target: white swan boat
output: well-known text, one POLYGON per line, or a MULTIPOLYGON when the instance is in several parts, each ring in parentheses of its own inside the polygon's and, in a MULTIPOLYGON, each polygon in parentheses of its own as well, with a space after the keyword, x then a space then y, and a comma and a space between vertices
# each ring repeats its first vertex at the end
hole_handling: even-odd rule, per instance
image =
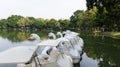
POLYGON ((36 45, 38 46, 20 46, 12 48, 0 53, 0 64, 11 63, 16 63, 17 65, 17 67, 73 67, 73 64, 72 59, 69 55, 63 54, 58 49, 57 51, 56 46, 60 45, 59 44, 59 42, 57 42, 54 40, 45 40, 47 41, 43 41, 40 43, 36 45), (45 47, 41 53, 42 54, 38 54, 38 52, 37 52, 41 47, 42 46, 47 46, 49 47, 45 47), (52 47, 52 51, 51 49, 52 47))
POLYGON ((61 41, 51 40, 48 40, 44 41, 38 44, 40 47, 41 45, 45 46, 45 45, 42 44, 46 44, 46 46, 49 46, 51 47, 46 47, 39 56, 38 56, 41 63, 41 66, 46 67, 50 67, 50 63, 51 64, 53 65, 52 67, 73 67, 73 62, 71 56, 68 55, 63 53, 62 49, 59 49, 56 47, 61 46, 61 44, 60 46, 61 41), (55 64, 55 66, 54 65, 55 64))
MULTIPOLYGON (((64 53, 71 56, 74 64, 79 63, 81 58, 82 58, 77 49, 72 46, 69 39, 63 37, 62 33, 61 32, 57 32, 57 35, 60 35, 60 38, 56 39, 56 37, 54 33, 49 33, 48 37, 49 36, 54 38, 53 39, 57 41, 61 41, 61 43, 60 43, 62 47, 59 48, 62 48, 64 53)), ((81 51, 82 51, 82 50, 81 49, 81 51)))
POLYGON ((73 38, 78 45, 80 45, 80 46, 83 50, 84 44, 84 42, 82 38, 78 36, 79 34, 75 32, 68 30, 67 30, 62 33, 66 35, 64 37, 68 36, 73 38))
MULTIPOLYGON (((63 37, 63 34, 61 32, 57 32, 57 35, 59 35, 61 37, 56 39, 56 35, 53 33, 52 32, 48 33, 48 36, 53 38, 53 40, 60 41, 64 42, 64 45, 62 44, 63 48, 62 49, 64 50, 64 53, 66 53, 67 55, 70 55, 72 57, 73 63, 77 64, 76 63, 79 63, 82 58, 82 53, 83 53, 82 47, 80 46, 81 42, 79 42, 78 40, 76 40, 77 38, 76 37, 78 37, 77 34, 72 34, 67 32, 67 31, 64 37, 63 37), (70 35, 68 36, 68 35, 70 35), (65 45, 67 45, 65 46, 65 45), (66 46, 68 46, 66 47, 66 46)), ((30 39, 36 39, 38 42, 40 42, 40 37, 37 34, 31 34, 30 39)), ((44 53, 44 52, 43 53, 44 53)))
POLYGON ((74 46, 74 48, 76 48, 79 52, 80 55, 84 54, 83 53, 84 42, 82 38, 78 36, 78 33, 68 30, 67 30, 62 33, 66 35, 64 37, 70 40, 71 42, 74 46))
POLYGON ((77 50, 73 47, 68 39, 64 38, 59 38, 55 41, 61 41, 60 44, 61 46, 60 47, 63 51, 65 54, 70 55, 72 59, 74 64, 80 63, 80 58, 81 60, 82 56, 80 56, 78 50, 77 50))

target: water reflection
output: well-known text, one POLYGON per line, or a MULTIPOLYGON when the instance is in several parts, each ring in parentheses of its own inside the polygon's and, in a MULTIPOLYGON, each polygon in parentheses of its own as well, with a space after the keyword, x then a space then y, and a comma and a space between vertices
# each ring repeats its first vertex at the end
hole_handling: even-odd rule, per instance
MULTIPOLYGON (((102 36, 98 36, 88 35, 84 35, 81 37, 83 37, 85 41, 85 45, 84 50, 89 58, 93 58, 92 59, 97 61, 99 63, 97 65, 99 66, 90 66, 93 67, 120 67, 120 63, 119 65, 120 61, 120 57, 119 59, 120 53, 120 40, 118 39, 114 39, 110 37, 105 37, 104 35, 104 40, 102 36)), ((86 67, 85 65, 84 67, 86 67)))
MULTIPOLYGON (((85 43, 84 49, 84 53, 82 57, 82 62, 81 60, 80 64, 75 65, 75 67, 120 67, 120 43, 120 39, 115 39, 110 37, 100 36, 98 35, 100 34, 94 34, 96 35, 86 33, 82 34, 82 32, 80 36, 84 39, 85 43)), ((25 31, 27 32, 19 31, 12 31, 4 30, 0 30, 0 52, 13 47, 22 45, 23 46, 35 45, 38 42, 34 41, 28 41, 27 38, 31 33, 36 33, 42 38, 40 39, 44 39, 49 31, 25 31)), ((0 67, 16 67, 16 64, 0 64, 0 67)))
POLYGON ((12 42, 17 42, 15 43, 25 41, 31 33, 36 33, 37 34, 42 38, 43 38, 47 35, 47 31, 19 31, 15 30, 17 31, 9 30, 0 30, 1 33, 0 34, 1 37, 6 39, 6 38, 12 42))
POLYGON ((93 58, 88 57, 85 52, 82 57, 83 59, 80 63, 80 67, 98 67, 97 63, 98 65, 98 61, 93 59, 93 58))

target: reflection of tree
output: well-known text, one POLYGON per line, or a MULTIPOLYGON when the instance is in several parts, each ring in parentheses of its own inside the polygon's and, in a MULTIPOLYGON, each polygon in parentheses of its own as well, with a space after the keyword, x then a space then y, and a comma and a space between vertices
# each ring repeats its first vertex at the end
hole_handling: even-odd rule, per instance
POLYGON ((119 39, 114 39, 109 37, 105 37, 104 41, 103 39, 102 41, 101 36, 95 36, 97 37, 90 35, 92 36, 88 35, 87 36, 83 36, 83 37, 85 41, 85 45, 84 50, 87 54, 88 56, 99 61, 99 67, 120 67, 120 63, 119 65, 120 61, 120 48, 118 47, 120 47, 119 43, 120 45, 119 39), (101 59, 102 57, 102 61, 101 59))
POLYGON ((19 39, 21 40, 19 41, 23 41, 27 39, 28 35, 28 33, 24 32, 18 32, 17 37, 19 39))
MULTIPOLYGON (((24 32, 20 32, 21 31, 3 30, 1 31, 0 36, 2 36, 3 38, 6 38, 12 42, 20 42, 24 40, 26 40, 21 37, 24 37, 24 35, 21 35, 18 37, 19 33, 24 33, 24 32), (22 38, 22 39, 21 39, 22 38)), ((26 35, 27 36, 27 35, 26 35)))
POLYGON ((102 58, 105 60, 101 60, 98 65, 100 66, 98 67, 118 67, 116 66, 115 65, 114 63, 110 61, 110 58, 102 58))
MULTIPOLYGON (((11 31, 5 30, 0 30, 0 36, 4 38, 6 38, 12 42, 21 42, 27 39, 28 36, 32 33, 33 33, 33 32, 28 31, 30 32, 20 31, 15 31, 9 30, 11 31)), ((44 36, 47 35, 46 31, 34 31, 34 33, 36 33, 37 34, 42 38, 46 37, 44 36)))

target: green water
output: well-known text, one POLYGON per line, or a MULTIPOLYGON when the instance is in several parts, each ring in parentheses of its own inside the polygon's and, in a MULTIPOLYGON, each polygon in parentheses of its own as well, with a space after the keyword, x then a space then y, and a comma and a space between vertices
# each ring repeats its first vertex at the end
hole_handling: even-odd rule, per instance
MULTIPOLYGON (((82 33, 80 33, 80 37, 82 37, 85 43, 84 46, 84 53, 82 57, 82 62, 81 60, 80 64, 76 64, 75 67, 120 67, 120 39, 116 39, 109 37, 101 36, 98 34, 82 33)), ((39 35, 40 36, 42 40, 46 39, 46 37, 49 31, 46 30, 42 31, 24 31, 26 32, 20 31, 0 30, 0 52, 1 52, 10 48, 17 46, 27 46, 34 45, 38 42, 34 41, 31 41, 27 40, 27 39, 31 33, 35 33, 39 35)), ((16 67, 16 64, 0 64, 0 67, 16 67)))

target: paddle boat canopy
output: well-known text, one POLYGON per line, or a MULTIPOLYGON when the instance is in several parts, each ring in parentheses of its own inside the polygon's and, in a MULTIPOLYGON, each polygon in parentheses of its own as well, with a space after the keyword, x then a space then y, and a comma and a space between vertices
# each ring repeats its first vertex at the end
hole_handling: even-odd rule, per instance
POLYGON ((0 64, 7 63, 27 63, 31 61, 31 59, 35 53, 35 51, 38 49, 34 46, 17 46, 19 47, 14 47, 0 53, 0 64))

